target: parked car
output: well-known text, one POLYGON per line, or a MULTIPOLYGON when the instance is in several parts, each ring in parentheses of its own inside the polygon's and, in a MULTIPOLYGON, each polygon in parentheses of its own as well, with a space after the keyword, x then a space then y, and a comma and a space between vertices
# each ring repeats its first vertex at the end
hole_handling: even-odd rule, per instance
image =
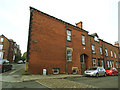
POLYGON ((4 59, 2 60, 0 60, 0 73, 2 73, 7 71, 12 70, 12 66, 9 62, 8 60, 4 59))
POLYGON ((21 64, 25 63, 21 60, 20 60, 16 63, 21 64))
POLYGON ((107 68, 106 70, 106 74, 109 75, 114 75, 112 76, 117 75, 118 75, 118 70, 115 68, 107 68))
POLYGON ((102 76, 106 76, 106 72, 104 68, 102 67, 93 67, 89 69, 84 72, 85 76, 96 76, 97 77, 102 76))

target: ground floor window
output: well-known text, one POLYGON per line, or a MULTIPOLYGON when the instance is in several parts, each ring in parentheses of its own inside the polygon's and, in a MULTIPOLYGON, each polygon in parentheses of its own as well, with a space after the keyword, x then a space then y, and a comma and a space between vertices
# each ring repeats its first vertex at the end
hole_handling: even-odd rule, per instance
POLYGON ((53 74, 59 74, 60 69, 58 68, 53 68, 53 74))
POLYGON ((109 60, 106 61, 107 67, 109 67, 109 60))
POLYGON ((114 60, 112 60, 112 65, 114 68, 114 60))
POLYGON ((96 66, 96 59, 94 59, 96 58, 92 59, 93 63, 93 66, 96 66))
POLYGON ((102 59, 101 62, 101 66, 104 67, 104 64, 102 59))
POLYGON ((72 70, 73 74, 77 74, 77 72, 78 68, 76 67, 72 67, 72 70))
POLYGON ((118 62, 116 60, 116 68, 118 68, 118 62))
POLYGON ((72 48, 67 48, 67 61, 72 61, 72 48))
POLYGON ((110 59, 110 67, 112 67, 112 61, 110 59))
POLYGON ((120 60, 119 62, 119 69, 120 67, 120 60))
POLYGON ((0 59, 3 59, 3 52, 0 52, 0 59))

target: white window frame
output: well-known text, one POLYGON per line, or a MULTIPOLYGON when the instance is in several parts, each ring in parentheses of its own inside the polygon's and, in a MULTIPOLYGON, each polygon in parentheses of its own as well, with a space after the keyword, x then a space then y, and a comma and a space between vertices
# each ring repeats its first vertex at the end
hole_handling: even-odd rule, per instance
POLYGON ((104 67, 104 63, 102 59, 101 62, 102 67, 104 67))
POLYGON ((100 53, 102 56, 102 47, 100 47, 100 53))
POLYGON ((92 59, 93 65, 94 66, 96 66, 96 59, 92 59))
POLYGON ((107 57, 108 55, 107 48, 105 48, 105 53, 107 57))
POLYGON ((72 61, 72 48, 67 48, 67 61, 72 61), (70 52, 68 54, 68 49, 70 52))
POLYGON ((116 60, 116 68, 118 68, 118 62, 116 60))
POLYGON ((116 55, 116 52, 114 52, 115 59, 116 57, 117 59, 116 55))
POLYGON ((4 38, 2 37, 1 36, 0 42, 3 42, 4 38))
POLYGON ((109 60, 107 60, 107 67, 109 67, 109 60))
POLYGON ((67 41, 71 41, 71 30, 67 30, 67 41))
POLYGON ((98 42, 99 42, 98 36, 97 38, 95 35, 94 40, 98 42))
POLYGON ((110 67, 112 67, 112 61, 110 59, 110 67))
POLYGON ((0 53, 0 59, 3 59, 3 54, 5 53, 1 52, 0 53))
POLYGON ((1 43, 0 45, 0 50, 2 50, 3 49, 3 45, 1 43))
POLYGON ((59 74, 60 70, 56 68, 56 69, 53 69, 53 74, 59 74), (56 70, 57 72, 54 71, 56 70))
POLYGON ((112 61, 112 65, 114 68, 114 61, 112 61))
POLYGON ((113 54, 111 49, 111 57, 113 57, 113 54))
POLYGON ((95 45, 92 44, 92 53, 95 53, 95 45))
POLYGON ((85 45, 85 35, 82 35, 82 44, 85 45))

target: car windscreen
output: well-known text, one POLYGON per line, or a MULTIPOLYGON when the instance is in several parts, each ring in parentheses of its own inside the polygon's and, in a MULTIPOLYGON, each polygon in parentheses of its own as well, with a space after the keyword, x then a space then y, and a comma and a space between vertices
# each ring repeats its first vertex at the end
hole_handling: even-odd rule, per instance
POLYGON ((112 68, 108 68, 105 70, 112 70, 112 68))
POLYGON ((88 70, 96 70, 98 68, 91 68, 88 70))

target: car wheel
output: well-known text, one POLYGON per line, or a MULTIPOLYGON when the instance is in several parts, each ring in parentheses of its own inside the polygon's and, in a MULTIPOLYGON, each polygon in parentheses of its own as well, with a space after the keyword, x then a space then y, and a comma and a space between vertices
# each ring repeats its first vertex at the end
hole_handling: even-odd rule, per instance
POLYGON ((114 76, 114 73, 112 73, 112 76, 114 76))
POLYGON ((107 76, 105 72, 104 74, 105 78, 107 76))
POLYGON ((6 72, 5 68, 4 70, 3 68, 3 73, 6 72))
POLYGON ((96 75, 97 79, 99 76, 98 72, 96 75))

